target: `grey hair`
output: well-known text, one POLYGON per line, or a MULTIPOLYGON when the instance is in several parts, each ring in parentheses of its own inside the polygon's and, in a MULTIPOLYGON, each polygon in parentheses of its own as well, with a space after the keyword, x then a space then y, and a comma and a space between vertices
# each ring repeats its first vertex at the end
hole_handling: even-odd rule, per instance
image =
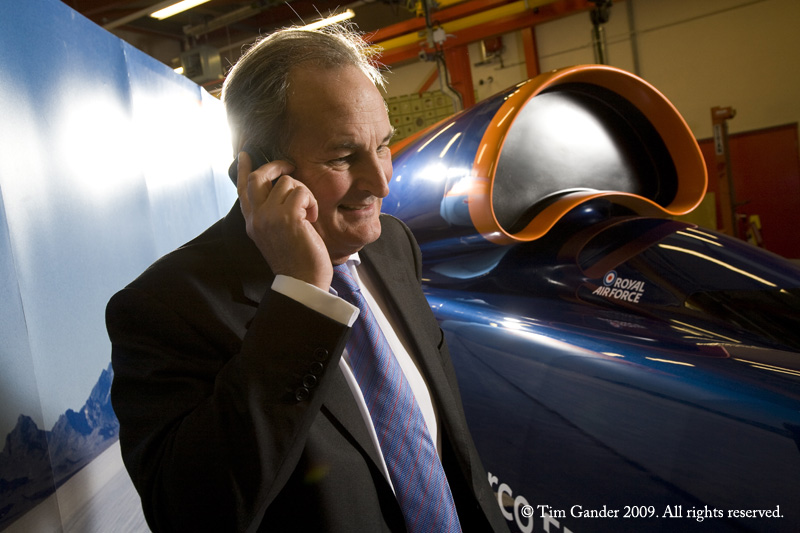
POLYGON ((354 29, 352 25, 339 24, 316 30, 304 30, 300 28, 286 28, 271 34, 251 46, 230 71, 223 86, 222 97, 226 108, 234 152, 238 151, 245 142, 258 149, 270 160, 285 158, 286 142, 289 136, 287 126, 287 100, 289 88, 289 76, 292 69, 300 65, 308 65, 318 68, 358 67, 379 89, 384 87, 384 77, 371 57, 369 46, 354 29))

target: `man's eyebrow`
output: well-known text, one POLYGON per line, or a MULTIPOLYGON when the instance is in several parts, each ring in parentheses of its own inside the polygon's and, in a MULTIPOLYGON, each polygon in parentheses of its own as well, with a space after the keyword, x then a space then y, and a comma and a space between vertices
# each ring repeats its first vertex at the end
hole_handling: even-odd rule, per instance
MULTIPOLYGON (((360 145, 349 140, 342 140, 341 142, 337 142, 330 145, 329 149, 333 150, 348 149, 358 149, 360 145)), ((381 144, 388 144, 392 138, 396 135, 397 131, 393 126, 389 132, 382 140, 381 144)))

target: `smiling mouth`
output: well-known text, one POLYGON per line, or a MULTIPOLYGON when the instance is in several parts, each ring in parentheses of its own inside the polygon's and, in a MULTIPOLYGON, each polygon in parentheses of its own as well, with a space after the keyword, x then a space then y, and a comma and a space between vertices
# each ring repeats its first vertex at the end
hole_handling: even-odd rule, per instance
POLYGON ((350 211, 358 211, 367 210, 373 207, 376 204, 373 202, 366 204, 356 205, 340 204, 338 207, 343 210, 350 211))

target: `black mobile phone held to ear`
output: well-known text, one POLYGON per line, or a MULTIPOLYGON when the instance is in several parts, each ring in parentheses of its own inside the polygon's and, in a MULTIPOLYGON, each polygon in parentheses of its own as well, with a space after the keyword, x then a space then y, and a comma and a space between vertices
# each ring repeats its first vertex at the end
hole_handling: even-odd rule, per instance
MULTIPOLYGON (((251 160, 252 166, 252 170, 255 170, 269 162, 269 159, 264 155, 263 151, 246 143, 242 150, 248 154, 251 160)), ((238 180, 238 154, 229 167, 228 174, 234 185, 236 185, 238 180)))

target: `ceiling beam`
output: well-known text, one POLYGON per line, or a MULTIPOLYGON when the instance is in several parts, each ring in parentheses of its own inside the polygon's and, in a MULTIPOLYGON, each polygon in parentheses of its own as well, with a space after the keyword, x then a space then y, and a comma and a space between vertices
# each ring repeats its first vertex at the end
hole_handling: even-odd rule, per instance
MULTIPOLYGON (((589 0, 559 0, 552 2, 544 2, 531 10, 531 0, 524 0, 498 6, 441 24, 448 36, 442 47, 445 50, 458 46, 462 46, 491 37, 527 28, 579 12, 591 10, 596 5, 589 0)), ((427 46, 426 36, 416 31, 401 36, 379 41, 373 37, 369 40, 384 49, 380 59, 383 64, 390 65, 417 58, 422 50, 429 53, 435 51, 427 46)), ((390 35, 394 32, 390 26, 383 35, 390 35)), ((489 0, 475 0, 476 2, 485 1, 490 6, 489 0)), ((432 17, 438 18, 438 13, 432 17)))
MULTIPOLYGON (((431 13, 431 19, 436 23, 444 23, 464 17, 513 2, 515 0, 471 0, 454 6, 431 13)), ((425 30, 425 21, 424 17, 416 17, 411 19, 380 29, 369 35, 370 42, 377 42, 384 41, 405 35, 413 32, 425 30)))

